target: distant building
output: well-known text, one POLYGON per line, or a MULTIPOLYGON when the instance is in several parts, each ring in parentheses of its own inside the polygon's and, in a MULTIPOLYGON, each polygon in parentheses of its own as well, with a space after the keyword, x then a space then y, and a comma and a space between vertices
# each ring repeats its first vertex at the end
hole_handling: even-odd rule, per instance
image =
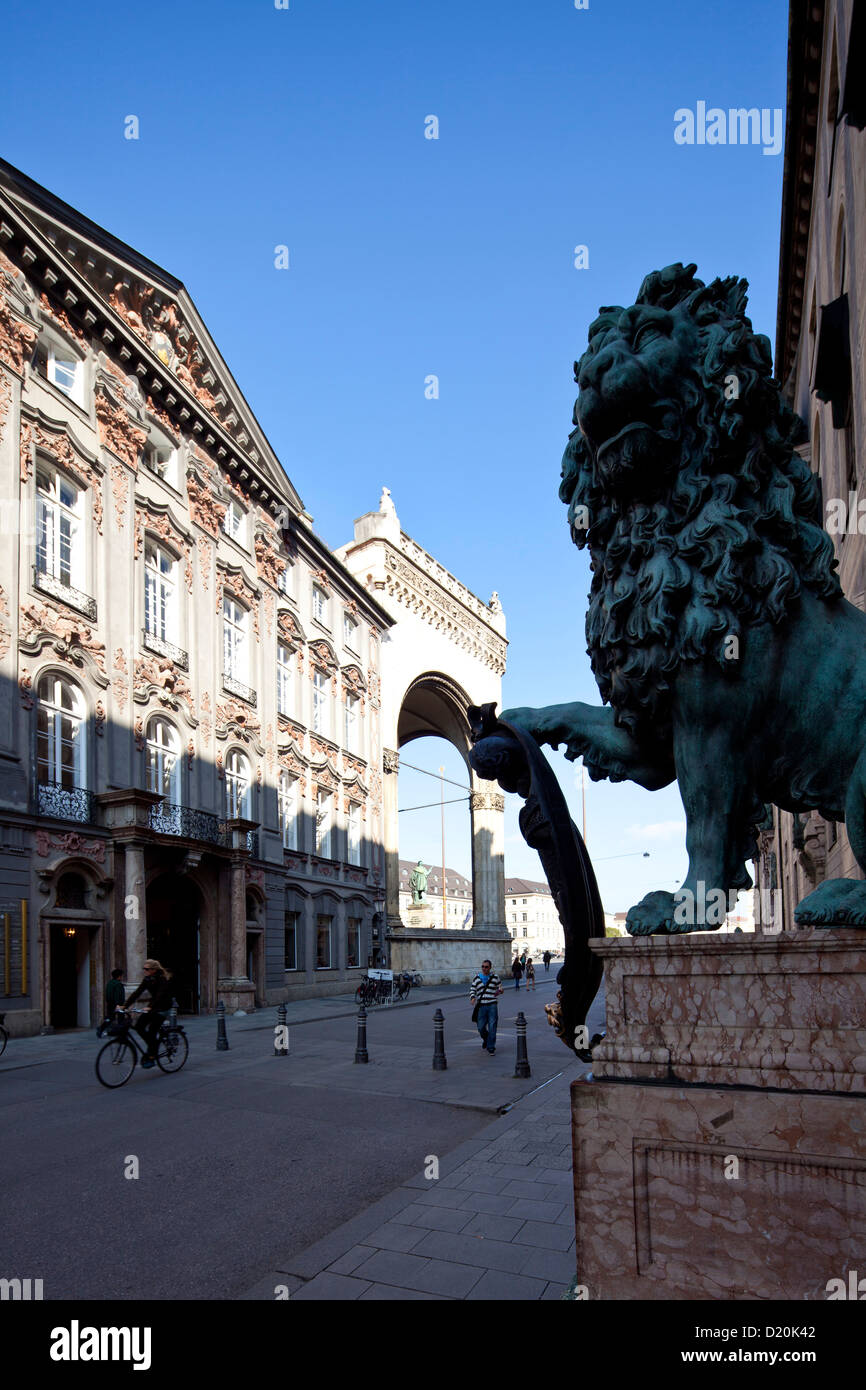
POLYGON ((516 878, 505 878, 506 924, 511 934, 514 948, 521 954, 524 949, 535 958, 548 949, 553 955, 564 951, 564 934, 554 901, 547 883, 516 878))

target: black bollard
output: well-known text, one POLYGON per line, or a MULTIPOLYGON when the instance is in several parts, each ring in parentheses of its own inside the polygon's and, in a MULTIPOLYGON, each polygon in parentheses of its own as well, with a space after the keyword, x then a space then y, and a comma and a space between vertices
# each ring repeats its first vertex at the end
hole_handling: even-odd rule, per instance
POLYGON ((277 1015, 277 1024, 275 1032, 275 1056, 288 1056, 288 1036, 286 1024, 287 1011, 285 1002, 278 1004, 277 1015))
POLYGON ((170 1028, 176 1028, 177 1024, 177 1017, 178 1007, 176 999, 172 998, 169 1014, 168 1023, 170 1028))
POLYGON ((229 1045, 226 1031, 225 1012, 225 1002, 221 999, 218 1003, 217 1009, 218 1023, 216 1050, 224 1051, 229 1049, 229 1045))
POLYGON ((356 1047, 354 1059, 354 1063, 369 1063, 366 1035, 366 1023, 367 1013, 363 1002, 360 1006, 357 1018, 357 1030, 356 1047))
POLYGON ((432 1065, 433 1069, 439 1071, 447 1069, 447 1062, 444 1045, 444 1016, 441 1009, 437 1009, 434 1015, 434 1049, 432 1065))
POLYGON ((514 1075, 514 1079, 522 1079, 531 1077, 531 1071, 528 1059, 526 1037, 527 1026, 525 1017, 522 1011, 517 1014, 516 1022, 517 1048, 516 1067, 514 1075))

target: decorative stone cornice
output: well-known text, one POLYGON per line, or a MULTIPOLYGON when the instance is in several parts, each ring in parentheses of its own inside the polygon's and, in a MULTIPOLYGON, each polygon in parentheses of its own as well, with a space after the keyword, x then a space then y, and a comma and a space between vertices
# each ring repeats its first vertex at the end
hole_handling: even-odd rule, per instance
POLYGON ((382 540, 386 573, 384 584, 388 596, 446 635, 454 644, 469 651, 477 659, 501 676, 505 670, 507 642, 490 622, 490 610, 430 556, 406 536, 401 534, 401 549, 396 549, 390 542, 382 540))
POLYGON ((398 752, 386 748, 383 751, 383 772, 388 773, 395 774, 399 772, 399 756, 398 752))
POLYGON ((105 671, 105 645, 96 638, 92 628, 84 619, 64 614, 47 599, 44 603, 26 602, 19 608, 19 648, 31 655, 38 654, 47 643, 51 645, 56 655, 69 664, 81 667, 87 657, 102 678, 99 682, 103 686, 109 684, 105 671))

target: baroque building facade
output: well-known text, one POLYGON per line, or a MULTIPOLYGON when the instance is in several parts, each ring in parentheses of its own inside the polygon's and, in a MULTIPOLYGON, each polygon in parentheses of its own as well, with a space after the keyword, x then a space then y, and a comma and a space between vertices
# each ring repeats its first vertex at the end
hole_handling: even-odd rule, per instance
MULTIPOLYGON (((860 608, 866 607, 866 480, 863 464, 866 435, 866 44, 866 14, 861 0, 817 0, 807 6, 794 3, 790 9, 788 60, 788 105, 785 146, 776 353, 776 374, 791 405, 808 425, 808 440, 800 450, 822 482, 826 527, 833 537, 845 596, 860 608)), ((850 849, 844 825, 826 821, 816 811, 795 815, 772 807, 759 836, 756 869, 755 921, 757 930, 795 929, 795 905, 826 878, 863 876, 850 849)))
POLYGON ((13 1032, 88 1025, 101 1018, 104 986, 114 966, 134 985, 149 954, 173 970, 181 1010, 244 1009, 319 992, 352 989, 384 936, 385 897, 381 649, 393 618, 322 541, 182 284, 17 171, 0 162, 0 502, 4 542, 0 556, 0 921, 5 947, 0 1006, 13 1032))

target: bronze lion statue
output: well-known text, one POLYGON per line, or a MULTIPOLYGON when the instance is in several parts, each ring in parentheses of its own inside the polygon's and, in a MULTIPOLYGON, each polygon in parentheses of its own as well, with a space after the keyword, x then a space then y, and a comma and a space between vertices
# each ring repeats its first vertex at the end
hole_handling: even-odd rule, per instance
MULTIPOLYGON (((574 374, 579 388, 560 486, 575 544, 590 551, 592 578, 586 626, 588 653, 604 705, 571 704, 504 711, 501 717, 572 758, 582 757, 593 779, 631 780, 653 791, 677 779, 686 813, 688 875, 680 892, 653 891, 628 913, 627 928, 633 935, 715 928, 725 919, 694 921, 679 906, 752 886, 747 866, 767 803, 844 822, 857 863, 866 871, 866 616, 842 596, 832 541, 823 526, 821 483, 795 449, 807 435, 802 421, 785 403, 772 376, 771 346, 746 317, 747 281, 736 277, 700 282, 694 265, 676 264, 646 276, 633 306, 601 308, 574 374)), ((866 926, 866 883, 828 880, 798 905, 799 924, 866 926)))

